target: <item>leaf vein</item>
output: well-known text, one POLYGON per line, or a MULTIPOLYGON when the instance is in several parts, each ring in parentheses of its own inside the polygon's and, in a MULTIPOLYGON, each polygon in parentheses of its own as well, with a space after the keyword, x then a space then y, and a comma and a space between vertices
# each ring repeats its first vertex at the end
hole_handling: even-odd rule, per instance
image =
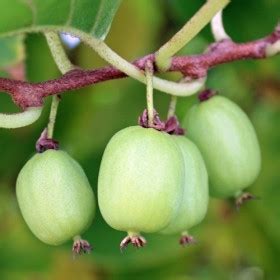
POLYGON ((94 33, 96 27, 100 19, 103 9, 104 0, 100 0, 100 2, 97 14, 93 25, 91 29, 90 33, 94 33))
POLYGON ((70 4, 69 15, 67 20, 65 24, 66 26, 70 26, 73 18, 75 8, 76 0, 71 0, 70 4))
POLYGON ((37 10, 36 6, 33 1, 34 0, 19 0, 24 4, 31 10, 32 16, 32 22, 31 26, 35 26, 35 25, 37 18, 37 10))

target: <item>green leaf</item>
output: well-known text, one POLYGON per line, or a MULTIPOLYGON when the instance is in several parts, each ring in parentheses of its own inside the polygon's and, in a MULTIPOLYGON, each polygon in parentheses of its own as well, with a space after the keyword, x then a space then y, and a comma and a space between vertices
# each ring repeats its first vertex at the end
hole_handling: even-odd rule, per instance
POLYGON ((96 38, 104 40, 109 30, 115 14, 122 0, 49 0, 45 1, 39 0, 4 0, 0 2, 0 35, 5 35, 25 29, 41 28, 50 26, 59 28, 60 27, 70 27, 78 29, 91 34, 96 38))
POLYGON ((23 60, 24 58, 24 53, 23 36, 14 36, 16 37, 1 38, 0 41, 0 68, 15 64, 23 60))

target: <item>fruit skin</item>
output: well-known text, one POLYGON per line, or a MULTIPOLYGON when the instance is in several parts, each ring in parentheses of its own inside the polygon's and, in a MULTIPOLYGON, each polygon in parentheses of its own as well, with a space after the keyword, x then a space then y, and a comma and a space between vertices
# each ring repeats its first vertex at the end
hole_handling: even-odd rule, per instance
POLYGON ((25 165, 20 172, 16 184, 16 193, 20 209, 24 219, 31 230, 41 241, 51 245, 58 245, 80 234, 91 224, 95 211, 95 200, 94 195, 87 178, 81 166, 64 151, 48 150, 43 153, 34 155, 25 165))
POLYGON ((205 164, 201 154, 196 145, 184 136, 178 136, 174 135, 172 137, 179 147, 182 153, 184 160, 185 178, 184 180, 182 200, 176 214, 173 218, 170 223, 161 233, 168 234, 173 234, 183 232, 200 223, 204 218, 207 212, 209 196, 208 189, 208 177, 205 164))
POLYGON ((236 104, 224 97, 220 96, 215 96, 192 107, 188 113, 183 126, 187 128, 189 138, 197 145, 201 152, 205 161, 209 177, 210 187, 210 194, 215 197, 225 198, 236 195, 255 181, 260 171, 261 161, 260 149, 255 131, 248 117, 236 104))
POLYGON ((183 158, 179 148, 169 134, 150 128, 143 128, 139 126, 134 126, 123 129, 112 137, 105 150, 101 164, 98 182, 98 200, 101 213, 106 222, 112 227, 118 230, 132 232, 158 232, 169 224, 176 212, 181 200, 182 194, 182 186, 184 175, 183 162, 183 158))

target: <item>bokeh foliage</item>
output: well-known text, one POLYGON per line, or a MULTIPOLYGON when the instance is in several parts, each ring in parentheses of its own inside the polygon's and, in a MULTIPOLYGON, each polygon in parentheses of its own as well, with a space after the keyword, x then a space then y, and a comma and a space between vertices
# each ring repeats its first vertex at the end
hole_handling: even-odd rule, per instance
MULTIPOLYGON (((129 249, 124 253, 120 253, 118 245, 124 233, 113 230, 105 223, 98 212, 93 224, 84 235, 95 247, 91 255, 81 257, 73 261, 70 250, 72 242, 58 247, 50 247, 40 242, 30 233, 20 214, 15 197, 15 184, 17 173, 34 152, 34 144, 47 122, 49 107, 49 100, 47 100, 43 115, 38 122, 29 127, 15 130, 0 130, 1 159, 0 164, 0 279, 164 279, 168 280, 213 279, 279 279, 280 231, 280 187, 280 133, 279 129, 280 117, 280 56, 265 60, 237 62, 220 66, 210 71, 208 85, 236 102, 248 113, 254 124, 260 141, 263 161, 261 174, 250 190, 262 199, 247 204, 237 213, 234 208, 232 202, 211 199, 208 215, 202 224, 191 230, 200 242, 195 246, 180 249, 177 236, 147 235, 148 245, 144 250, 129 249)), ((127 126, 136 124, 137 118, 145 106, 145 86, 131 79, 124 79, 103 83, 63 95, 58 115, 55 136, 61 143, 61 147, 81 163, 95 191, 97 183, 98 170, 102 154, 106 144, 114 133, 127 126)), ((154 51, 172 35, 201 5, 205 1, 161 0, 125 0, 121 6, 106 40, 111 47, 127 59, 132 59, 154 51)), ((280 4, 279 0, 259 0, 253 1, 233 0, 225 12, 224 22, 229 34, 237 41, 253 40, 270 33, 279 19, 280 4)), ((36 82, 56 77, 60 75, 52 59, 43 36, 36 34, 25 37, 25 67, 28 80, 36 82)), ((82 45, 68 53, 75 64, 86 68, 99 67, 105 63, 86 46, 82 45)), ((199 53, 212 41, 209 26, 184 49, 180 53, 199 53)), ((155 104, 162 117, 165 118, 169 100, 167 94, 155 93, 155 104)), ((195 102, 195 97, 178 99, 178 115, 181 119, 188 109, 195 102)), ((16 109, 7 95, 0 94, 1 111, 15 111, 16 109)), ((12 7, 13 0, 5 3, 7 9, 12 7)), ((7 68, 1 68, 3 75, 9 75, 7 68)), ((1 53, 0 68, 4 59, 1 53)), ((22 46, 12 47, 11 52, 22 46)), ((176 79, 179 75, 169 75, 176 79)))

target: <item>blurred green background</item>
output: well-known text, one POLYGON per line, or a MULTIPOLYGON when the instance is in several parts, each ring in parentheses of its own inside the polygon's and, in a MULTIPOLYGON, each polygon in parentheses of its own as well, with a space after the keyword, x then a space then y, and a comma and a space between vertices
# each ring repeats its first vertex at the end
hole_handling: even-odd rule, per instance
MULTIPOLYGON (((210 71, 207 85, 235 101, 247 112, 254 124, 258 134, 263 158, 261 175, 249 190, 262 198, 246 205, 237 213, 231 201, 211 200, 208 214, 205 221, 190 232, 200 241, 197 245, 182 249, 178 244, 178 236, 146 235, 148 246, 141 251, 130 248, 123 253, 119 252, 119 242, 126 234, 110 228, 103 220, 99 212, 90 228, 83 236, 93 244, 94 249, 91 255, 83 256, 73 260, 71 252, 71 242, 59 247, 47 246, 35 238, 24 223, 18 208, 15 196, 15 183, 17 175, 21 168, 34 152, 34 145, 42 130, 47 124, 50 100, 46 100, 46 104, 43 115, 38 122, 27 128, 0 131, 0 146, 1 150, 0 175, 0 279, 77 279, 81 280, 94 279, 163 279, 169 280, 224 279, 250 280, 259 279, 280 279, 280 187, 280 56, 264 60, 242 61, 220 66, 210 71)), ((106 144, 115 132, 127 126, 136 124, 138 115, 145 109, 145 86, 131 79, 123 79, 100 84, 63 95, 57 119, 55 138, 60 141, 61 147, 81 163, 96 193, 98 171, 100 160, 106 144)), ((106 41, 114 50, 127 59, 131 60, 154 51, 182 26, 187 19, 202 5, 204 1, 164 0, 124 0, 116 16, 106 41)), ((0 66, 1 76, 12 76, 21 79, 25 68, 27 80, 35 82, 57 77, 60 75, 52 59, 44 38, 40 35, 34 34, 22 38, 10 39, 0 44, 0 66)), ((270 33, 279 20, 280 0, 233 0, 224 13, 225 30, 238 42, 257 39, 270 33)), ((69 56, 74 63, 85 68, 99 67, 106 64, 83 44, 74 50, 69 51, 69 56)), ((202 52, 212 40, 209 25, 180 53, 190 54, 202 52)), ((155 105, 164 120, 166 116, 169 98, 166 94, 155 92, 155 105)), ((177 113, 181 119, 196 98, 179 98, 177 113)), ((17 110, 8 95, 0 94, 1 111, 12 112, 17 110)), ((164 77, 178 79, 180 75, 170 74, 164 77)))

